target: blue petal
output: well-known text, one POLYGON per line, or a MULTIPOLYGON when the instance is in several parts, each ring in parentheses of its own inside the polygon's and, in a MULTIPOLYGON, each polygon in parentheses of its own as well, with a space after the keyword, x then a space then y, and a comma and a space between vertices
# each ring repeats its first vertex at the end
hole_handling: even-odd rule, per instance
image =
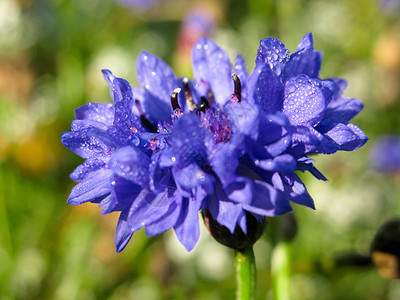
POLYGON ((75 153, 83 158, 94 158, 101 159, 106 161, 109 157, 115 150, 116 146, 110 135, 105 132, 95 128, 89 128, 91 129, 86 129, 75 132, 66 132, 62 135, 61 140, 64 146, 65 146, 75 153))
POLYGON ((333 128, 336 124, 341 123, 346 123, 350 121, 354 117, 362 110, 364 106, 360 100, 354 98, 348 99, 350 98, 338 98, 331 102, 327 107, 323 120, 318 125, 316 129, 324 133, 333 128))
POLYGON ((237 222, 240 227, 244 233, 245 234, 247 234, 247 223, 246 214, 244 210, 242 210, 238 218, 238 221, 237 222))
POLYGON ((313 49, 313 38, 312 33, 308 33, 302 38, 298 44, 296 51, 312 48, 310 49, 313 49))
POLYGON ((223 185, 230 183, 234 178, 233 176, 236 172, 236 170, 239 164, 238 160, 239 154, 236 148, 229 143, 221 143, 213 150, 213 154, 210 159, 210 163, 214 171, 218 177, 221 181, 223 185))
POLYGON ((171 68, 162 60, 154 55, 144 51, 139 56, 137 60, 137 77, 140 84, 145 89, 154 96, 169 105, 171 95, 177 86, 176 79, 175 75, 171 68))
POLYGON ((226 106, 225 105, 225 110, 228 115, 233 131, 239 132, 252 137, 254 139, 256 139, 258 134, 258 123, 259 119, 258 118, 259 112, 256 106, 250 104, 246 102, 241 102, 239 103, 232 103, 226 106))
POLYGON ((322 61, 322 53, 314 50, 313 45, 313 40, 311 32, 303 37, 298 46, 296 52, 291 55, 289 60, 286 66, 286 74, 287 78, 293 77, 302 74, 308 75, 309 77, 316 78, 318 75, 321 67, 322 61))
POLYGON ((291 177, 292 182, 288 182, 288 180, 283 180, 284 192, 285 194, 289 196, 290 200, 298 204, 299 204, 315 209, 314 203, 306 188, 304 184, 299 177, 295 174, 294 173, 292 179, 291 177))
POLYGON ((103 103, 105 104, 97 103, 89 103, 80 107, 75 110, 75 115, 77 120, 90 120, 100 122, 110 126, 113 124, 114 114, 114 106, 110 103, 103 103))
POLYGON ((103 70, 103 74, 105 78, 110 86, 110 91, 112 95, 114 102, 114 119, 113 123, 118 129, 118 135, 115 135, 122 141, 126 141, 127 137, 133 135, 129 128, 134 127, 143 132, 143 128, 139 119, 138 116, 133 113, 133 94, 132 89, 129 83, 125 80, 121 78, 115 77, 111 72, 107 70, 103 70))
POLYGON ((259 133, 259 137, 258 139, 262 144, 267 145, 271 143, 275 142, 287 135, 288 131, 286 127, 289 127, 289 122, 286 116, 282 113, 277 113, 275 114, 261 114, 260 118, 259 133))
POLYGON ((184 198, 182 202, 182 208, 181 213, 174 228, 176 236, 183 246, 185 247, 187 251, 191 251, 194 247, 198 241, 200 236, 199 217, 199 210, 201 203, 199 203, 193 199, 184 198))
POLYGON ((250 203, 243 204, 243 208, 252 213, 264 216, 268 216, 272 217, 284 214, 292 210, 292 208, 289 202, 282 192, 278 191, 273 187, 267 183, 259 181, 255 181, 254 187, 254 191, 253 196, 250 203))
POLYGON ((288 56, 288 51, 285 45, 280 41, 276 39, 272 38, 266 38, 260 42, 259 48, 257 52, 256 62, 256 66, 264 65, 264 64, 268 65, 271 70, 278 76, 281 75, 286 63, 288 56))
POLYGON ((338 124, 325 134, 333 140, 340 146, 340 150, 351 151, 358 149, 366 143, 368 139, 366 135, 364 134, 362 130, 355 125, 351 124, 338 124))
POLYGON ((334 78, 329 78, 329 80, 335 83, 335 90, 334 97, 336 98, 340 98, 344 92, 347 87, 347 81, 343 79, 339 78, 338 78, 332 77, 334 78))
MULTIPOLYGON (((165 102, 165 100, 160 98, 149 91, 145 89, 144 94, 144 102, 142 102, 144 110, 149 119, 154 122, 163 121, 165 121, 169 119, 172 111, 170 103, 165 102)), ((169 99, 169 101, 171 96, 170 94, 169 99)))
POLYGON ((103 208, 102 215, 112 212, 116 211, 120 211, 128 209, 131 205, 133 200, 138 196, 141 191, 142 187, 129 181, 117 176, 114 176, 114 181, 112 182, 113 188, 109 200, 107 201, 102 200, 98 205, 103 208))
POLYGON ((326 106, 325 98, 320 88, 321 86, 320 82, 312 79, 305 75, 300 75, 293 78, 286 82, 285 89, 285 96, 283 104, 283 111, 290 121, 291 125, 309 125, 313 126, 317 124, 322 120, 326 106))
POLYGON ((206 190, 208 194, 212 193, 215 180, 213 176, 207 173, 200 169, 200 167, 196 164, 191 164, 184 168, 178 168, 174 167, 172 170, 176 184, 187 193, 187 198, 193 189, 199 186, 203 186, 206 190))
POLYGON ((146 235, 150 236, 154 236, 162 233, 168 230, 173 227, 176 223, 181 212, 181 207, 177 204, 179 203, 180 204, 182 200, 181 197, 177 191, 176 193, 174 202, 171 203, 168 209, 165 214, 160 216, 159 219, 145 226, 146 235))
POLYGON ((271 156, 276 156, 281 154, 288 149, 289 146, 291 146, 291 137, 290 135, 286 135, 277 141, 265 146, 266 149, 271 156))
POLYGON ((70 174, 70 178, 75 181, 80 182, 90 174, 104 167, 106 163, 102 160, 98 160, 100 159, 92 158, 94 159, 89 159, 84 162, 84 163, 80 165, 70 174))
POLYGON ((99 129, 105 131, 109 128, 109 126, 101 122, 90 120, 73 120, 71 126, 71 130, 74 132, 87 129, 94 128, 99 129))
POLYGON ((270 159, 260 160, 259 160, 256 165, 261 168, 268 171, 273 171, 283 173, 290 173, 295 171, 297 164, 296 159, 291 155, 287 154, 283 154, 270 159))
POLYGON ((142 190, 133 202, 131 206, 129 211, 129 215, 127 220, 131 228, 134 232, 140 229, 148 224, 150 224, 158 220, 161 215, 165 214, 168 210, 171 203, 174 199, 168 196, 168 189, 160 193, 156 194, 153 193, 147 189, 142 189, 142 190))
POLYGON ((143 186, 147 186, 149 182, 149 166, 151 161, 150 158, 138 149, 130 146, 126 146, 121 148, 115 153, 111 159, 108 164, 109 168, 116 174, 121 177, 131 181, 139 185, 143 186))
POLYGON ((75 186, 71 191, 67 203, 74 205, 77 205, 88 202, 94 202, 98 201, 102 199, 111 193, 111 189, 112 173, 110 170, 101 169, 92 173, 90 177, 88 177, 80 183, 75 186))
POLYGON ((161 192, 162 191, 169 186, 171 178, 171 172, 170 168, 163 167, 161 164, 162 156, 163 155, 165 151, 162 151, 152 156, 152 162, 150 166, 150 189, 155 193, 161 192))
POLYGON ((204 144, 205 136, 210 133, 201 126, 199 119, 195 114, 186 114, 176 121, 174 128, 171 134, 172 145, 172 149, 175 159, 175 165, 181 168, 185 167, 190 164, 196 162, 199 166, 205 163, 207 159, 207 149, 204 144))
POLYGON ((295 170, 298 170, 302 172, 308 171, 316 178, 320 180, 327 181, 327 179, 317 168, 316 169, 312 163, 315 161, 305 156, 304 156, 297 159, 297 169, 295 170))
POLYGON ((294 131, 291 132, 292 142, 292 146, 287 152, 297 157, 304 155, 306 153, 314 152, 326 154, 331 154, 335 152, 339 149, 338 145, 330 138, 322 134, 311 126, 298 126, 294 127, 294 131))
POLYGON ((195 79, 200 83, 203 79, 209 84, 214 95, 217 103, 222 106, 228 100, 229 100, 233 92, 233 82, 231 76, 231 66, 228 55, 214 43, 211 39, 202 38, 197 41, 198 42, 194 45, 192 54, 193 66, 193 71, 195 79))
POLYGON ((227 186, 225 188, 225 192, 228 197, 229 200, 239 203, 250 203, 253 196, 253 189, 254 191, 253 181, 247 178, 240 176, 241 177, 236 177, 236 179, 227 186))
MULTIPOLYGON (((111 71, 107 69, 103 69, 102 72, 103 76, 107 82, 110 88, 110 92, 113 93, 113 83, 115 78, 116 78, 112 73, 111 71)), ((113 94, 110 95, 113 96, 113 94)))
POLYGON ((206 204, 204 208, 208 208, 212 216, 219 224, 226 227, 233 233, 237 225, 237 221, 243 210, 241 203, 235 203, 230 200, 226 195, 224 190, 221 185, 217 183, 215 187, 215 192, 207 197, 205 200, 206 204))
POLYGON ((129 83, 124 79, 116 77, 115 76, 111 88, 113 92, 113 96, 114 104, 115 105, 119 102, 123 101, 126 102, 132 99, 132 89, 129 83))
POLYGON ((153 121, 163 121, 168 119, 172 110, 170 102, 171 95, 178 84, 175 76, 172 70, 164 61, 150 53, 144 51, 139 56, 137 60, 137 74, 138 80, 145 91, 143 97, 144 99, 143 106, 146 113, 153 121))
POLYGON ((131 238, 134 232, 131 230, 130 226, 127 221, 128 214, 128 210, 124 210, 121 214, 116 227, 115 240, 116 252, 118 253, 122 251, 126 246, 131 238))
POLYGON ((142 126, 138 116, 136 116, 133 112, 134 101, 131 87, 128 82, 123 79, 119 78, 115 78, 113 83, 114 97, 114 104, 115 110, 114 121, 114 125, 119 128, 119 135, 123 134, 123 138, 132 135, 130 128, 134 127, 139 130, 143 131, 143 126, 142 126))
POLYGON ((247 86, 248 86, 247 91, 248 97, 250 102, 258 105, 267 113, 274 113, 282 110, 283 85, 280 77, 275 74, 268 64, 261 64, 256 67, 251 75, 250 75, 247 86))
POLYGON ((227 201, 219 200, 219 210, 218 215, 216 220, 220 225, 224 226, 229 229, 231 233, 233 233, 236 227, 238 219, 240 215, 243 211, 243 205, 240 203, 235 203, 231 201, 227 201))

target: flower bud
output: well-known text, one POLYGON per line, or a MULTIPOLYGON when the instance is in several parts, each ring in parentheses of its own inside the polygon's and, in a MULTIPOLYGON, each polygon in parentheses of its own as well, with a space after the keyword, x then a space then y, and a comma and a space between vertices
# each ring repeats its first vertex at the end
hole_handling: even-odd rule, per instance
POLYGON ((253 246, 256 241, 260 238, 264 231, 267 223, 267 219, 263 217, 260 221, 255 218, 251 213, 246 212, 246 216, 247 234, 245 234, 241 228, 237 224, 233 233, 226 227, 220 224, 215 220, 213 218, 209 210, 205 209, 206 210, 202 210, 202 214, 206 227, 213 238, 220 243, 226 246, 241 252, 253 246))

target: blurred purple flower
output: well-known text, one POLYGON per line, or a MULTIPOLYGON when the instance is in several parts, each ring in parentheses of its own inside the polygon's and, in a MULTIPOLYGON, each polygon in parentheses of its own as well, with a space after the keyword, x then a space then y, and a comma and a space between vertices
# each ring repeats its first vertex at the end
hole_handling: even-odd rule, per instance
POLYGON ((386 14, 389 15, 398 16, 400 12, 400 0, 380 0, 379 2, 381 10, 386 14))
POLYGON ((239 55, 234 66, 230 64, 228 55, 210 39, 202 38, 194 45, 193 58, 194 82, 177 77, 166 63, 145 51, 137 59, 137 71, 140 87, 131 87, 127 81, 116 77, 108 70, 102 71, 110 87, 114 104, 90 103, 77 109, 71 132, 63 133, 62 144, 87 160, 70 175, 79 184, 72 189, 67 203, 76 205, 86 202, 98 203, 104 208, 103 213, 122 211, 116 230, 116 245, 118 253, 124 248, 135 231, 144 227, 147 235, 153 236, 173 228, 180 242, 190 251, 199 239, 199 209, 208 210, 214 220, 234 232, 238 225, 246 235, 247 231, 246 211, 261 221, 264 216, 278 216, 291 210, 290 201, 314 208, 314 203, 295 171, 309 171, 319 179, 326 180, 306 155, 319 152, 329 154, 339 150, 354 150, 363 145, 367 139, 360 129, 348 122, 363 108, 359 100, 340 97, 346 85, 345 81, 337 79, 321 80, 317 78, 321 62, 321 54, 313 50, 311 34, 302 39, 296 52, 290 56, 282 43, 274 39, 264 39, 259 48, 254 72, 248 77, 243 59, 239 55))
POLYGON ((370 159, 373 166, 376 170, 383 172, 393 172, 400 171, 400 136, 393 135, 389 135, 378 138, 372 148, 370 155, 370 159))
POLYGON ((165 1, 163 0, 116 0, 120 3, 125 6, 137 9, 144 10, 149 8, 160 2, 165 1))

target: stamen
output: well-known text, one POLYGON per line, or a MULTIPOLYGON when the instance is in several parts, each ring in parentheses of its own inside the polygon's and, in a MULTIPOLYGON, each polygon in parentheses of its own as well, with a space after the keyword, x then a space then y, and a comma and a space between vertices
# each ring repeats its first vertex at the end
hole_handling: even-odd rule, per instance
POLYGON ((143 126, 144 127, 149 131, 155 133, 159 132, 158 131, 158 127, 153 124, 146 118, 140 102, 140 101, 136 99, 135 102, 135 104, 139 112, 140 116, 140 120, 143 126))
POLYGON ((151 132, 156 133, 158 133, 158 129, 157 126, 156 126, 149 121, 144 115, 140 115, 140 119, 142 124, 145 128, 151 132))
POLYGON ((181 109, 181 108, 178 102, 178 95, 181 90, 180 88, 176 88, 172 94, 171 97, 171 103, 173 110, 180 109, 181 109))
POLYGON ((232 73, 232 78, 234 82, 234 94, 232 96, 232 100, 234 100, 234 102, 241 102, 241 83, 239 77, 234 73, 232 73))
POLYGON ((214 102, 215 98, 213 92, 212 94, 212 90, 210 88, 209 84, 203 79, 201 79, 201 82, 206 86, 207 90, 207 96, 209 104, 209 105, 214 102))
POLYGON ((207 94, 208 100, 209 98, 209 103, 213 103, 215 98, 213 93, 210 88, 209 90, 208 88, 207 94))
POLYGON ((204 113, 205 113, 206 109, 209 109, 210 107, 210 106, 206 98, 207 97, 201 96, 201 100, 198 108, 198 111, 200 111, 204 113))
POLYGON ((189 80, 186 76, 183 80, 184 90, 185 97, 187 105, 190 111, 192 111, 196 108, 196 104, 194 102, 191 91, 190 90, 189 84, 189 80))

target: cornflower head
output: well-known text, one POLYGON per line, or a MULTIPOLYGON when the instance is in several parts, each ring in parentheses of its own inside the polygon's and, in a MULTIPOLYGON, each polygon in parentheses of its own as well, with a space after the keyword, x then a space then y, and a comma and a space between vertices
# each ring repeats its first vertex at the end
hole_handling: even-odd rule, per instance
POLYGON ((62 143, 85 160, 70 176, 78 183, 72 190, 67 203, 76 205, 86 202, 100 203, 104 214, 114 211, 121 211, 116 230, 115 244, 118 252, 123 250, 134 232, 144 227, 147 235, 153 236, 173 228, 178 239, 189 252, 199 240, 199 210, 203 212, 206 225, 215 238, 223 228, 225 237, 216 239, 235 249, 243 249, 254 243, 262 233, 264 218, 285 214, 292 209, 290 201, 314 208, 314 204, 303 183, 294 171, 310 171, 317 179, 327 180, 314 166, 307 154, 320 153, 330 154, 340 150, 354 150, 363 145, 367 139, 360 129, 349 122, 362 108, 360 100, 341 98, 347 83, 339 79, 319 80, 318 75, 321 64, 321 54, 313 49, 312 37, 309 33, 300 42, 296 52, 289 56, 287 49, 278 39, 261 40, 253 73, 248 76, 243 58, 237 55, 235 65, 231 65, 228 55, 210 39, 202 38, 194 46, 192 55, 194 79, 178 78, 167 64, 150 53, 142 52, 137 59, 137 76, 141 87, 133 87, 125 80, 114 76, 109 70, 102 71, 110 87, 113 104, 90 103, 76 109, 76 120, 72 122, 71 131, 63 134, 62 143), (232 241, 229 235, 239 234, 240 241, 232 241))

